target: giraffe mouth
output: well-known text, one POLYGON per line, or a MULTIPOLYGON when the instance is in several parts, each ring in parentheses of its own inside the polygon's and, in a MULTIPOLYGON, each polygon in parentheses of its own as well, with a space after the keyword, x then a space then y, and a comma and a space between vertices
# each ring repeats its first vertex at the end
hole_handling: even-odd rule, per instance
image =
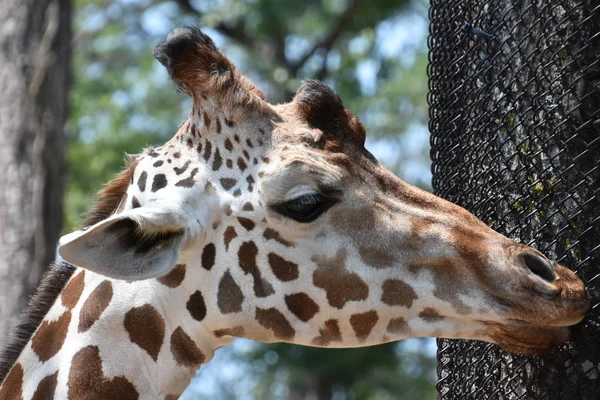
POLYGON ((563 343, 569 338, 572 327, 583 320, 589 308, 590 299, 581 282, 571 278, 575 274, 561 267, 560 273, 564 279, 558 281, 558 287, 551 293, 538 293, 544 300, 533 298, 524 305, 512 304, 513 313, 503 321, 491 321, 483 322, 486 326, 486 334, 492 342, 497 344, 505 350, 518 354, 529 355, 535 355, 543 353, 554 347, 563 343))
POLYGON ((582 281, 571 271, 557 264, 556 266, 557 278, 551 283, 543 282, 536 279, 528 279, 521 281, 521 296, 516 296, 512 293, 502 293, 497 295, 496 301, 504 307, 502 313, 503 319, 502 323, 514 330, 525 329, 555 329, 567 328, 577 324, 583 320, 590 306, 590 295, 586 290, 582 281))
POLYGON ((486 323, 487 327, 487 334, 493 343, 510 352, 523 355, 536 355, 544 353, 550 349, 563 343, 569 338, 570 332, 570 328, 565 326, 540 326, 519 320, 509 320, 509 324, 504 324, 493 322, 486 323))

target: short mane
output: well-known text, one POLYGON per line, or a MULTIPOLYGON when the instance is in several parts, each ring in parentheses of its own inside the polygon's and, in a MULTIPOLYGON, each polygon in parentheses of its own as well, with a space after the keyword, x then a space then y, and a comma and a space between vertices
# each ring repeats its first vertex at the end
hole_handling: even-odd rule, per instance
MULTIPOLYGON (((26 310, 22 315, 19 322, 6 342, 0 358, 0 385, 8 373, 48 312, 72 275, 76 267, 68 263, 62 261, 51 265, 49 271, 45 274, 30 301, 26 310)), ((132 181, 135 168, 138 162, 136 158, 128 156, 126 160, 126 169, 117 175, 113 180, 109 181, 101 191, 97 194, 96 201, 90 212, 86 214, 84 225, 86 227, 96 224, 113 214, 121 202, 129 185, 132 181)))

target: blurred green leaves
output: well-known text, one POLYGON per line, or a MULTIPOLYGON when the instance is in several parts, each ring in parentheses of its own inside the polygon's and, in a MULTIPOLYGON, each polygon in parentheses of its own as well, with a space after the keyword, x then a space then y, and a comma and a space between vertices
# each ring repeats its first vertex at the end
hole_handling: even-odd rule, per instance
POLYGON ((258 369, 263 372, 258 376, 259 383, 253 394, 255 399, 272 399, 281 398, 277 394, 277 384, 282 385, 288 389, 288 397, 293 397, 289 393, 311 395, 319 399, 338 397, 349 399, 372 400, 395 399, 399 398, 424 400, 435 399, 436 393, 433 384, 435 377, 430 373, 435 367, 435 361, 428 355, 426 350, 421 349, 422 353, 406 351, 395 342, 383 345, 350 349, 324 349, 283 344, 261 345, 253 352, 247 354, 248 359, 257 364, 262 364, 258 369), (415 367, 423 369, 418 371, 410 369, 415 367))

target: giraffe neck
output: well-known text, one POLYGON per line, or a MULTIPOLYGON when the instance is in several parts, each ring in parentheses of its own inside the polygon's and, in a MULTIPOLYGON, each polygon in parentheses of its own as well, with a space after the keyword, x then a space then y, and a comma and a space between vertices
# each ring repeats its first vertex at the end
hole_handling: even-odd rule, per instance
POLYGON ((232 337, 225 334, 215 335, 215 320, 207 314, 204 300, 197 287, 186 284, 195 272, 181 263, 170 273, 160 278, 130 283, 125 281, 112 280, 89 271, 77 270, 24 349, 6 379, 0 392, 0 400, 7 393, 21 393, 24 400, 35 398, 35 394, 54 390, 55 398, 151 398, 162 399, 177 398, 187 386, 199 367, 211 359, 215 350, 231 342, 232 337), (172 299, 188 299, 187 303, 173 306, 172 299))

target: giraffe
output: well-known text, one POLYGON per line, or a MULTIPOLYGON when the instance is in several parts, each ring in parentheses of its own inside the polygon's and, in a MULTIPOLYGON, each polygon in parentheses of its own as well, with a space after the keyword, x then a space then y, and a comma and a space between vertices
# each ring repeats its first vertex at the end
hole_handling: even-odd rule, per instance
POLYGON ((210 38, 194 27, 175 28, 154 52, 180 90, 193 98, 192 111, 171 140, 160 147, 147 149, 128 160, 126 169, 103 188, 82 229, 61 238, 60 258, 44 278, 0 365, 0 399, 177 399, 199 367, 211 360, 215 350, 240 337, 267 342, 284 342, 323 347, 356 347, 425 336, 475 339, 495 343, 512 352, 535 355, 567 340, 570 327, 583 319, 590 301, 582 283, 571 271, 547 259, 541 253, 498 234, 462 208, 405 183, 383 167, 364 147, 365 129, 332 89, 317 81, 305 80, 290 103, 273 105, 266 102, 263 94, 217 49, 210 38))

